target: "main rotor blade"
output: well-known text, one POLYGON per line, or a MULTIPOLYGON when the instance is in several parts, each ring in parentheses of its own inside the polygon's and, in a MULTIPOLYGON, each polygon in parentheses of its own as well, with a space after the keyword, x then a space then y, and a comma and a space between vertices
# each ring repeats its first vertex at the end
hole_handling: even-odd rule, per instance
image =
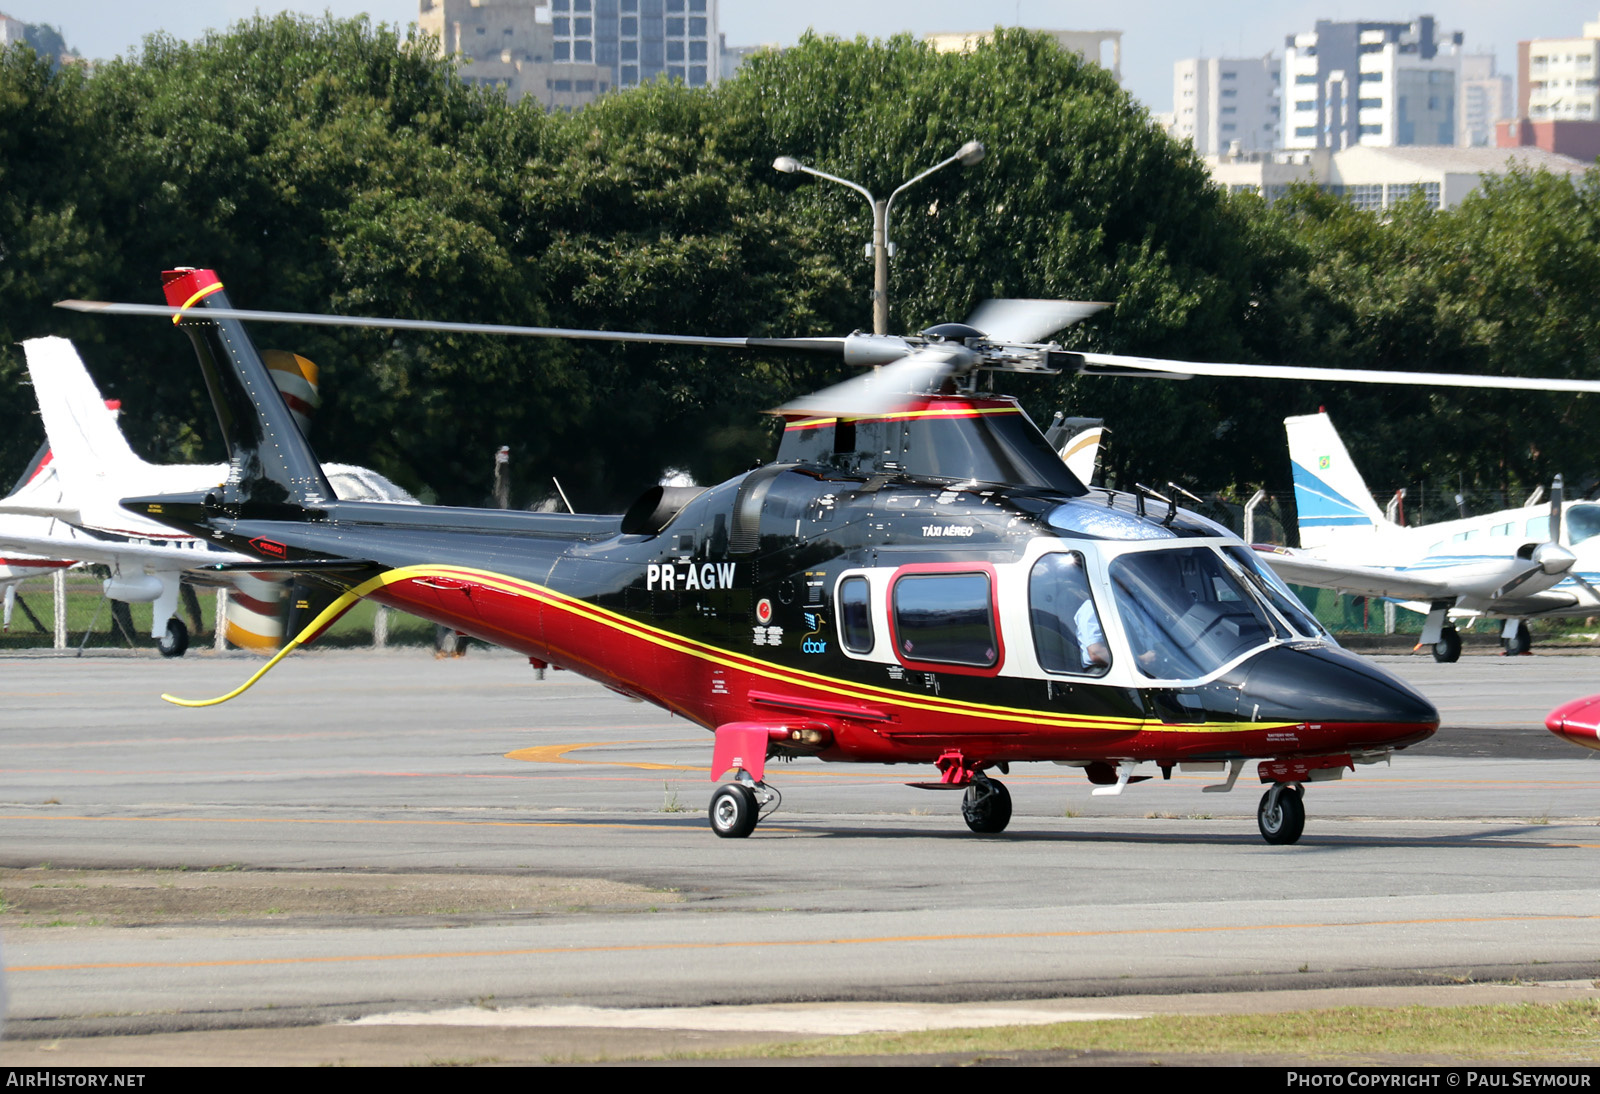
POLYGON ((1279 379, 1420 386, 1573 392, 1578 393, 1600 392, 1600 381, 1471 375, 1463 374, 1221 363, 1202 363, 1075 351, 1071 354, 1081 360, 1081 374, 1107 376, 1165 374, 1177 378, 1200 376, 1235 378, 1279 379))
POLYGON ((853 417, 871 417, 895 411, 911 396, 937 388, 948 376, 968 370, 978 361, 976 355, 963 347, 940 345, 919 350, 900 360, 876 370, 791 401, 773 412, 784 416, 853 417))
POLYGON ((983 300, 966 320, 967 324, 980 330, 992 341, 1032 344, 1042 342, 1048 336, 1093 315, 1109 306, 1105 303, 1055 300, 1001 298, 983 300))
POLYGON ((718 337, 436 321, 199 307, 185 309, 168 306, 74 300, 58 301, 56 307, 92 314, 179 317, 291 323, 297 324, 454 333, 504 335, 618 342, 638 342, 730 348, 777 349, 844 355, 844 338, 752 338, 718 337))

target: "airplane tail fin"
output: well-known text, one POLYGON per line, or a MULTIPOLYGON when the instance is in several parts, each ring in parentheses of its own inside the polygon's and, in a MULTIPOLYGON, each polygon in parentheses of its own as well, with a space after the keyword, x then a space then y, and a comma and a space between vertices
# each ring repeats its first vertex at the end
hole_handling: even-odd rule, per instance
POLYGON ((50 446, 49 462, 65 495, 79 505, 117 490, 121 476, 149 466, 130 449, 111 409, 107 406, 71 342, 60 337, 44 337, 23 342, 25 358, 50 446))
POLYGON ((1320 546, 1352 529, 1372 530, 1388 526, 1389 522, 1378 507, 1327 414, 1320 413, 1285 418, 1292 467, 1301 546, 1309 548, 1320 546))
POLYGON ((185 330, 194 345, 228 450, 231 465, 222 500, 224 505, 284 505, 314 509, 335 496, 272 373, 238 320, 206 318, 206 310, 231 306, 214 271, 185 268, 163 272, 163 288, 169 305, 185 309, 174 321, 185 330))

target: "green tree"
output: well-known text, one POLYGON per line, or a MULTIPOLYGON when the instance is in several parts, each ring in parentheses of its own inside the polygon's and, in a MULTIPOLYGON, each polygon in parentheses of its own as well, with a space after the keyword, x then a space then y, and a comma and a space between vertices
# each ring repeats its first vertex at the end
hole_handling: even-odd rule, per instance
MULTIPOLYGON (((1485 184, 1456 208, 1440 213, 1417 198, 1379 216, 1325 195, 1302 191, 1273 211, 1297 253, 1274 310, 1286 318, 1285 351, 1314 355, 1318 363, 1361 367, 1555 377, 1600 376, 1592 301, 1600 288, 1600 176, 1567 177, 1516 170, 1485 184)), ((1476 510, 1519 504, 1524 495, 1559 471, 1575 486, 1594 475, 1596 460, 1582 428, 1592 397, 1458 390, 1330 388, 1324 396, 1370 486, 1381 493, 1406 485, 1414 505, 1419 494, 1436 500, 1422 516, 1438 520, 1453 515, 1453 493, 1463 488, 1476 510)))
MULTIPOLYGON (((1133 354, 1196 355, 1235 361, 1250 350, 1243 321, 1263 272, 1251 222, 1212 185, 1192 149, 1167 139, 1106 71, 1060 49, 1045 35, 999 29, 991 40, 964 54, 941 54, 904 36, 885 43, 806 38, 796 49, 759 55, 724 89, 723 147, 758 180, 780 191, 806 217, 850 276, 852 306, 843 328, 867 325, 871 264, 859 258, 871 224, 859 195, 802 175, 777 176, 767 165, 781 153, 861 183, 880 197, 974 137, 987 145, 988 157, 973 169, 950 168, 918 184, 897 202, 890 230, 898 249, 891 272, 892 329, 911 330, 962 317, 983 298, 1007 296, 1103 300, 1114 307, 1063 337, 1069 345, 1133 354)), ((1107 418, 1115 434, 1109 461, 1122 480, 1184 478, 1199 482, 1232 481, 1237 475, 1228 445, 1215 443, 1236 416, 1238 396, 1204 382, 1176 385, 1142 381, 1009 382, 1044 420, 1058 406, 1107 418)))

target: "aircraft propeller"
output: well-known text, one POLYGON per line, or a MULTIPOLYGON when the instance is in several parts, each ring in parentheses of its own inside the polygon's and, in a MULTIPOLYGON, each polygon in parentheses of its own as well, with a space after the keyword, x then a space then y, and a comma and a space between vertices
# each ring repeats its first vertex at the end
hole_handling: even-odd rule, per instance
POLYGON ((1600 601, 1600 592, 1580 574, 1572 569, 1576 561, 1576 555, 1560 542, 1561 538, 1564 503, 1564 478, 1559 474, 1554 477, 1551 489, 1548 540, 1532 548, 1528 556, 1533 565, 1498 589, 1493 594, 1496 599, 1508 596, 1528 581, 1538 576, 1559 577, 1566 574, 1600 601))

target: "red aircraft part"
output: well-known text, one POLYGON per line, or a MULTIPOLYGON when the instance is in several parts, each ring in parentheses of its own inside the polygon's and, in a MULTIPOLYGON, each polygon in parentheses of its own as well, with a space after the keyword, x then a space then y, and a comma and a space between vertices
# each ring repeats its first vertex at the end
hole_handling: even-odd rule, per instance
POLYGON ((1314 772, 1321 770, 1338 769, 1355 770, 1352 758, 1348 755, 1328 755, 1289 759, 1281 759, 1261 762, 1258 766, 1258 773, 1262 782, 1291 783, 1301 783, 1314 780, 1314 772))
POLYGON ((715 742, 710 774, 711 781, 719 781, 730 771, 745 771, 757 782, 763 781, 769 743, 786 743, 828 737, 829 728, 815 723, 775 724, 760 722, 734 722, 718 726, 715 731, 715 742))
POLYGON ((1550 712, 1545 721, 1547 728, 1558 736, 1570 742, 1587 748, 1600 750, 1600 695, 1593 695, 1568 702, 1550 712))

